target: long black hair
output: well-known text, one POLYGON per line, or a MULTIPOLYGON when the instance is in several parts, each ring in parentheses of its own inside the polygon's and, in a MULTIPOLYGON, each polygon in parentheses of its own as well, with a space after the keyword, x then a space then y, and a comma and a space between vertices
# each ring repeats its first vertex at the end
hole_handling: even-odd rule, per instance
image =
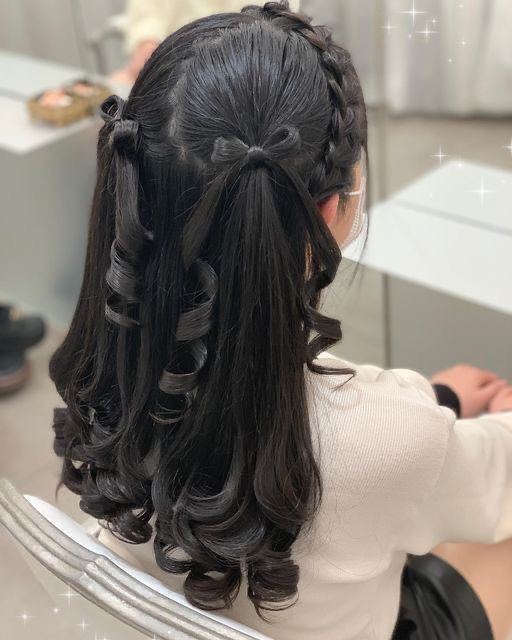
POLYGON ((183 591, 190 602, 206 610, 229 607, 239 591, 242 575, 248 578, 248 594, 261 618, 263 609, 287 608, 286 599, 297 595, 298 567, 291 558, 291 547, 302 527, 311 522, 321 500, 322 483, 312 444, 306 399, 306 374, 353 373, 350 369, 321 366, 316 356, 342 339, 340 322, 319 312, 320 293, 335 277, 342 254, 318 210, 319 202, 352 186, 353 170, 366 146, 366 114, 361 88, 348 52, 334 43, 326 26, 312 26, 309 17, 290 11, 287 3, 268 2, 263 6, 246 6, 241 12, 212 15, 183 26, 160 45, 141 72, 126 102, 113 95, 101 106, 105 123, 99 134, 97 174, 82 287, 68 335, 50 360, 50 375, 67 408, 54 410, 55 452, 64 458, 60 484, 81 495, 80 506, 125 542, 142 543, 154 538, 155 560, 163 571, 187 574, 183 591), (184 550, 187 559, 174 557, 174 550, 184 550))

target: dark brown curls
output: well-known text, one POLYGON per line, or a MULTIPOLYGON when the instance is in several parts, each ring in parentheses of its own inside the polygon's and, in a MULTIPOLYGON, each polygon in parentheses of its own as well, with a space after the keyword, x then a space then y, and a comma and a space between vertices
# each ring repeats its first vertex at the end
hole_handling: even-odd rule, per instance
POLYGON ((111 95, 101 105, 100 114, 110 132, 109 142, 116 154, 111 166, 110 176, 115 202, 115 236, 110 247, 110 262, 105 279, 110 291, 105 304, 105 313, 108 320, 114 324, 128 328, 139 326, 140 322, 137 318, 142 289, 143 267, 148 246, 152 238, 151 232, 142 225, 139 218, 138 199, 138 170, 139 126, 137 121, 128 117, 125 99, 117 95, 111 95))
POLYGON ((67 407, 54 415, 55 452, 63 457, 62 483, 81 496, 81 509, 107 524, 120 539, 137 544, 154 537, 155 560, 163 571, 185 573, 184 590, 187 601, 207 611, 231 606, 242 584, 259 617, 267 610, 285 608, 298 594, 299 568, 292 553, 294 541, 310 523, 321 501, 322 481, 311 432, 307 374, 348 375, 352 370, 323 366, 316 356, 341 339, 340 321, 319 313, 320 293, 335 277, 342 254, 318 210, 319 196, 345 187, 352 175, 356 147, 364 144, 364 104, 348 54, 332 43, 326 29, 309 25, 304 15, 290 11, 286 3, 271 3, 199 19, 175 32, 158 47, 139 75, 126 102, 114 95, 102 104, 103 125, 98 146, 98 170, 82 289, 69 332, 50 362, 50 375, 67 407), (177 549, 185 553, 185 561, 173 556, 177 549), (328 173, 326 155, 335 168, 328 173))

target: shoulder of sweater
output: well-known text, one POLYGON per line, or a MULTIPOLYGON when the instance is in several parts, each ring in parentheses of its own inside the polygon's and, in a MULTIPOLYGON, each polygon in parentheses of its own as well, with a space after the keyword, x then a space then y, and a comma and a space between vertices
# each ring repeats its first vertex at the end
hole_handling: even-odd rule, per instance
POLYGON ((314 424, 318 425, 318 433, 331 479, 335 481, 340 469, 340 451, 346 466, 349 453, 353 460, 352 470, 357 464, 385 487, 389 483, 381 473, 385 468, 391 475, 389 479, 400 477, 401 481, 416 482, 415 475, 432 478, 444 457, 451 429, 457 417, 453 411, 437 404, 433 390, 428 380, 419 373, 406 369, 387 369, 357 365, 323 351, 320 363, 340 368, 350 366, 356 371, 353 377, 335 374, 313 374, 311 378, 311 414, 314 424))
POLYGON ((335 355, 331 352, 323 351, 316 357, 321 360, 320 364, 332 366, 336 368, 349 368, 354 370, 354 379, 364 382, 375 382, 386 384, 404 389, 412 388, 424 394, 433 401, 437 405, 437 401, 435 393, 431 384, 427 378, 420 373, 410 369, 404 368, 399 368, 385 369, 377 365, 365 364, 358 364, 335 355))

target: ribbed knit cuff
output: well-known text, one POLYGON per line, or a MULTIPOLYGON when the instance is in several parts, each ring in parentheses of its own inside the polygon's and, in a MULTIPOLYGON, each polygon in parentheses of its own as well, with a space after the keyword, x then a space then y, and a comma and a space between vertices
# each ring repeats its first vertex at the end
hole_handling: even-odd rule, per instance
POLYGON ((437 400, 439 405, 447 407, 453 410, 456 414, 459 419, 460 417, 461 408, 460 405, 460 401, 457 395, 449 386, 442 384, 433 384, 432 386, 436 395, 437 400))

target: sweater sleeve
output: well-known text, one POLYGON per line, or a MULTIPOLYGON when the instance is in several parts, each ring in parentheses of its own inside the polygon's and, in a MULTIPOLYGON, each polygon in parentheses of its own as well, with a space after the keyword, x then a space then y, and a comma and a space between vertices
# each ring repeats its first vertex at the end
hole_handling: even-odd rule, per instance
MULTIPOLYGON (((336 488, 336 509, 344 522, 350 513, 356 515, 356 509, 346 510, 352 495, 363 492, 361 508, 374 519, 372 527, 383 532, 382 546, 402 552, 425 554, 442 542, 496 542, 512 537, 512 412, 485 414, 473 419, 458 419, 453 409, 438 405, 435 391, 426 377, 409 369, 384 369, 368 365, 355 365, 323 351, 319 356, 321 364, 350 366, 356 370, 356 377, 341 391, 335 391, 336 404, 330 403, 329 392, 322 396, 326 413, 335 409, 332 432, 329 436, 334 453, 326 456, 336 488)), ((327 378, 317 382, 317 392, 329 383, 327 378)), ((358 536, 366 529, 354 523, 358 536)))
MULTIPOLYGON (((163 40, 169 32, 169 9, 163 10, 161 0, 129 0, 126 13, 127 17, 127 24, 125 36, 125 50, 129 55, 133 54, 138 45, 147 40, 153 40, 159 42, 163 40)), ((170 0, 170 7, 175 4, 170 0)))
MULTIPOLYGON (((446 407, 435 407, 440 416, 436 427, 444 432, 444 446, 438 467, 437 477, 431 488, 420 502, 411 510, 409 519, 396 535, 397 548, 410 553, 421 554, 429 551, 441 542, 469 542, 490 543, 499 542, 512 536, 512 412, 485 414, 473 419, 457 419, 454 411, 446 407)), ((412 381, 425 392, 430 385, 427 380, 418 374, 402 370, 402 375, 412 381)))

